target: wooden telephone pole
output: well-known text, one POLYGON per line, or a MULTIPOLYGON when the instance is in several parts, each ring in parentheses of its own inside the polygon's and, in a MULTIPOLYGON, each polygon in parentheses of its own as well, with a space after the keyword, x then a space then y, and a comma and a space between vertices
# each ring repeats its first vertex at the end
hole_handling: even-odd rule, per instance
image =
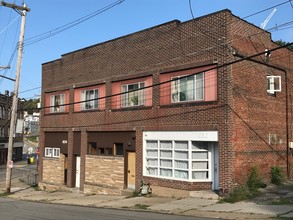
POLYGON ((16 76, 14 88, 12 108, 11 110, 11 114, 10 129, 9 134, 8 151, 7 160, 6 177, 6 181, 5 192, 10 193, 11 191, 11 179, 13 163, 12 159, 13 151, 13 141, 15 128, 17 112, 18 102, 18 95, 20 76, 21 65, 22 61, 22 57, 24 38, 24 33, 26 17, 26 13, 30 11, 30 10, 24 3, 23 6, 18 6, 14 4, 10 4, 3 1, 1 1, 1 5, 8 7, 13 9, 22 16, 20 35, 18 49, 18 56, 17 63, 16 76))

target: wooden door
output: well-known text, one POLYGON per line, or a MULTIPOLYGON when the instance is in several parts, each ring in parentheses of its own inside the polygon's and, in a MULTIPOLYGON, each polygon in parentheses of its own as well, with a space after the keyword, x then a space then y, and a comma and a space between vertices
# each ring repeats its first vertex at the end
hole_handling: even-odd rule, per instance
POLYGON ((128 161, 127 170, 128 170, 127 175, 127 187, 130 189, 135 189, 135 152, 129 152, 127 153, 128 157, 128 161))

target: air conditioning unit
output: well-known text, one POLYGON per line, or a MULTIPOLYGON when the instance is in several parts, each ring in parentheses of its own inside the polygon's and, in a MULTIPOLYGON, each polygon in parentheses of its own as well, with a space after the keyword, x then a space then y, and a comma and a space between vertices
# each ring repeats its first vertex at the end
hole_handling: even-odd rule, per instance
POLYGON ((292 149, 293 149, 293 142, 289 142, 289 148, 292 149))

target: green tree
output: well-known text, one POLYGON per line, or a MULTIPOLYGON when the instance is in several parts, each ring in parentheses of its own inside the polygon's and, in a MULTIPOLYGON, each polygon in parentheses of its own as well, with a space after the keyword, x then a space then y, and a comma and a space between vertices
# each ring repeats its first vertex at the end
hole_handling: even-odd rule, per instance
POLYGON ((37 103, 39 103, 39 99, 28 99, 30 100, 26 100, 23 106, 24 110, 24 111, 28 111, 29 114, 33 114, 32 113, 37 111, 37 103))
MULTIPOLYGON (((278 44, 281 46, 283 46, 291 42, 286 42, 282 40, 278 40, 274 42, 278 44)), ((293 50, 293 45, 291 45, 287 47, 288 49, 293 50)))

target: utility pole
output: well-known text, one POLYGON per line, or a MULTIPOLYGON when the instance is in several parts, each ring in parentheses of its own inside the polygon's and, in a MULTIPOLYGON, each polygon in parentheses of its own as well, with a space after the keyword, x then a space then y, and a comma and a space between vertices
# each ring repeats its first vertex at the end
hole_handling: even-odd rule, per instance
POLYGON ((11 114, 10 129, 9 133, 8 152, 7 158, 6 179, 6 183, 5 192, 10 194, 11 190, 11 179, 13 163, 12 159, 13 151, 13 142, 15 126, 17 117, 18 99, 18 95, 20 76, 21 65, 22 61, 22 57, 24 38, 24 34, 26 17, 26 13, 30 11, 30 10, 24 3, 23 6, 18 6, 14 4, 10 4, 3 1, 1 1, 1 5, 8 7, 13 9, 22 16, 21 28, 20 33, 18 49, 18 56, 17 63, 16 76, 14 88, 13 99, 11 114))

